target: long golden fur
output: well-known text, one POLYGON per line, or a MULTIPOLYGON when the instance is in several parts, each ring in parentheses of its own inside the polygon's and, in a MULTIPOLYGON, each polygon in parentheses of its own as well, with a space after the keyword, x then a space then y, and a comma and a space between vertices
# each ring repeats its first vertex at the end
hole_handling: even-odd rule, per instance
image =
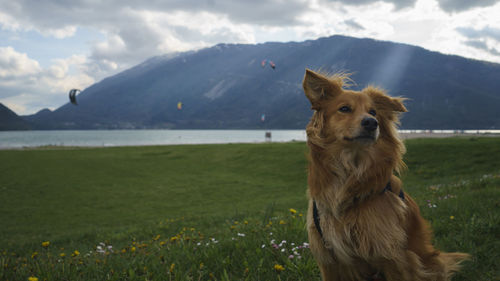
POLYGON ((319 266, 324 281, 347 281, 378 280, 397 281, 450 280, 453 273, 459 269, 459 263, 469 255, 460 253, 444 253, 435 249, 431 243, 431 230, 426 221, 421 217, 419 209, 414 200, 405 193, 404 199, 398 197, 402 184, 397 175, 405 166, 402 160, 405 148, 397 133, 398 115, 407 111, 403 103, 405 99, 390 97, 380 88, 368 87, 359 92, 345 89, 346 75, 326 75, 307 70, 302 84, 305 94, 311 103, 314 113, 306 129, 310 151, 308 178, 309 209, 307 219, 307 227, 311 250, 319 266), (313 202, 317 205, 321 236, 313 220, 313 202), (383 192, 389 181, 392 191, 383 192))

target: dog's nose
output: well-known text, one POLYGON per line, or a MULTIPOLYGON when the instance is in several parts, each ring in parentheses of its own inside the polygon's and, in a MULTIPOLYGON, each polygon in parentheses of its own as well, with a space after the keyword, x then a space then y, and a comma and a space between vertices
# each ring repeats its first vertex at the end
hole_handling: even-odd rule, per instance
POLYGON ((361 122, 361 126, 367 131, 371 131, 369 132, 376 130, 378 126, 378 123, 376 119, 370 117, 365 117, 361 122))

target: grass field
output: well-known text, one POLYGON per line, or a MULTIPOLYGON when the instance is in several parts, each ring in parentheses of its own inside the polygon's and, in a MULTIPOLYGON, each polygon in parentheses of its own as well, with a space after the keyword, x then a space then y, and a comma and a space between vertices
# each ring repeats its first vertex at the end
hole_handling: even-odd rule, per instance
MULTIPOLYGON (((319 272, 308 250, 303 214, 306 210, 306 145, 302 143, 268 144, 243 144, 102 148, 47 148, 0 151, 0 280, 117 280, 319 280, 319 272)), ((434 227, 436 246, 445 251, 461 251, 470 253, 473 257, 454 280, 500 280, 500 158, 500 138, 452 138, 448 139, 419 139, 406 141, 408 152, 405 157, 409 170, 402 176, 405 188, 419 203, 423 214, 434 227)))

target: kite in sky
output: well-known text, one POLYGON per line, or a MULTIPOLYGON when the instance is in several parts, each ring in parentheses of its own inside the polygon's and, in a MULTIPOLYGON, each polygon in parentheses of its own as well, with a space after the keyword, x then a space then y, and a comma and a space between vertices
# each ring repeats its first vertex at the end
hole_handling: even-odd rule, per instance
POLYGON ((69 98, 71 103, 75 105, 77 105, 76 97, 77 93, 82 92, 78 89, 71 89, 69 93, 69 98))

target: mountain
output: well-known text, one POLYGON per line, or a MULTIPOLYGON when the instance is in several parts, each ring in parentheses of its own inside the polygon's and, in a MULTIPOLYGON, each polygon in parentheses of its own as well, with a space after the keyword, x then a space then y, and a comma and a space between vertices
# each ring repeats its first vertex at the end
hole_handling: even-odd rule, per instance
POLYGON ((30 124, 7 107, 0 103, 0 131, 7 130, 24 130, 31 129, 31 124, 30 124))
POLYGON ((330 72, 350 72, 355 83, 351 88, 357 90, 369 85, 376 85, 387 89, 390 95, 408 97, 407 107, 410 111, 402 118, 402 129, 457 129, 500 128, 498 113, 500 106, 500 65, 432 52, 419 47, 389 42, 340 36, 333 36, 304 42, 268 43, 254 45, 234 44, 220 44, 210 48, 175 55, 154 57, 132 68, 93 85, 81 92, 77 97, 78 105, 69 103, 52 112, 25 117, 41 129, 112 129, 116 128, 235 129, 271 128, 290 129, 304 129, 311 115, 310 106, 302 91, 301 84, 305 68, 318 69, 330 72), (276 68, 262 67, 261 63, 264 59, 271 60, 276 64, 276 68), (178 102, 183 102, 182 110, 177 109, 178 102), (265 123, 260 120, 263 113, 266 117, 265 123))

